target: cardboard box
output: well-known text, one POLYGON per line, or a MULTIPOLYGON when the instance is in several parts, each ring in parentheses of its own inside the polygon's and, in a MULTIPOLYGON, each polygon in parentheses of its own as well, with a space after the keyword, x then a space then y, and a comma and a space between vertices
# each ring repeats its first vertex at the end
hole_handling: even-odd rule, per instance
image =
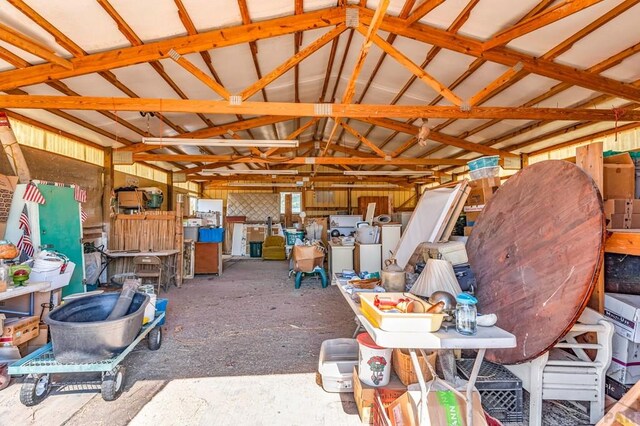
POLYGON ((493 177, 491 178, 484 178, 469 182, 470 192, 465 203, 466 206, 471 206, 484 205, 489 200, 500 185, 500 177, 493 177))
POLYGON ((631 219, 625 214, 612 214, 609 216, 607 216, 607 229, 630 229, 631 223, 631 219))
POLYGON ((472 226, 465 226, 464 229, 464 236, 470 236, 473 228, 472 226))
POLYGON ((12 318, 6 319, 4 325, 3 333, 0 337, 0 346, 18 346, 38 336, 39 334, 39 316, 30 316, 32 317, 12 318))
POLYGON ((466 222, 467 226, 473 226, 477 220, 481 212, 482 211, 470 211, 465 213, 466 217, 466 222))
POLYGON ((604 200, 613 199, 633 199, 635 196, 635 164, 628 153, 624 153, 617 155, 603 158, 604 177, 603 196, 604 200))
POLYGON ((605 298, 604 315, 614 326, 616 333, 636 343, 640 343, 640 295, 634 295, 614 293, 605 293, 605 298))
POLYGON ((145 197, 144 192, 140 191, 121 191, 117 193, 118 203, 120 207, 131 208, 137 208, 144 205, 145 201, 145 197))
MULTIPOLYGON (((454 425, 467 426, 466 400, 451 390, 444 388, 442 384, 436 382, 427 396, 427 407, 430 425, 454 425)), ((394 426, 412 426, 420 423, 416 421, 419 417, 418 405, 422 396, 420 391, 408 391, 390 404, 389 404, 384 412, 386 416, 380 424, 394 426)), ((479 392, 476 389, 473 393, 473 426, 487 426, 487 421, 482 406, 479 392)))
POLYGON ((294 271, 311 272, 316 267, 322 267, 324 260, 324 252, 315 246, 293 246, 294 271))
POLYGON ((248 227, 247 230, 247 238, 248 242, 263 242, 265 239, 266 234, 266 230, 265 227, 248 227))
POLYGON ((606 375, 625 385, 632 385, 640 380, 640 343, 635 343, 616 333, 615 332, 612 341, 612 360, 606 375))
POLYGON ((373 424, 373 415, 372 411, 375 400, 375 392, 378 390, 383 403, 391 403, 405 393, 407 389, 400 381, 398 377, 392 372, 389 384, 384 387, 378 388, 370 386, 361 382, 358 375, 357 365, 353 370, 353 380, 354 398, 357 406, 361 421, 366 424, 373 424))
POLYGON ((608 376, 605 376, 605 390, 606 394, 616 400, 620 400, 628 391, 634 385, 627 385, 619 382, 608 376))

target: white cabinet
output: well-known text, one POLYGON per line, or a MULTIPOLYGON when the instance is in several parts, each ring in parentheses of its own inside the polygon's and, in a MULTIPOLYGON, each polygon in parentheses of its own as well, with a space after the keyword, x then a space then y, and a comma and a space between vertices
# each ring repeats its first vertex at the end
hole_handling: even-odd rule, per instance
POLYGON ((345 270, 354 270, 353 259, 353 255, 355 246, 350 246, 336 245, 330 242, 329 247, 329 273, 332 278, 334 273, 339 273, 345 270))
POLYGON ((365 271, 369 273, 380 272, 382 263, 381 260, 381 256, 382 244, 364 244, 356 243, 354 253, 354 268, 357 273, 360 273, 365 271))
POLYGON ((392 257, 390 252, 395 252, 396 248, 401 237, 401 224, 385 224, 387 225, 382 225, 381 230, 382 258, 382 264, 384 267, 384 261, 392 257))

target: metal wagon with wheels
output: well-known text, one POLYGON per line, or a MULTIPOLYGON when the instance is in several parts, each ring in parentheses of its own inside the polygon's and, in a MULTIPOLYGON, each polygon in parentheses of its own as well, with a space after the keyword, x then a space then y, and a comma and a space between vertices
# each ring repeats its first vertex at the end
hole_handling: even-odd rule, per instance
POLYGON ((38 404, 46 398, 53 387, 59 387, 76 383, 87 383, 100 384, 100 391, 104 401, 112 401, 118 398, 124 389, 125 375, 125 368, 120 364, 129 353, 146 337, 148 349, 155 350, 160 348, 162 340, 162 330, 160 324, 165 316, 165 312, 158 312, 153 321, 143 326, 136 339, 119 354, 112 358, 96 362, 86 363, 61 363, 56 361, 51 343, 48 344, 9 366, 9 375, 26 375, 20 393, 20 401, 26 406, 33 406, 38 404), (65 375, 77 377, 79 373, 100 373, 101 377, 99 381, 73 380, 64 380, 65 375), (52 379, 55 375, 56 379, 55 384, 52 379))

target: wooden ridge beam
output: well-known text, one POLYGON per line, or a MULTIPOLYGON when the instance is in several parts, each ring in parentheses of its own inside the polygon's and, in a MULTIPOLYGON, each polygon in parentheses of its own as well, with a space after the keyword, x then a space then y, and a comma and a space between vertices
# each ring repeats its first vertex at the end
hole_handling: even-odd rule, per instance
MULTIPOLYGON (((231 105, 227 102, 221 101, 149 98, 119 98, 76 96, 18 95, 0 96, 0 108, 46 109, 51 108, 78 110, 118 111, 183 112, 197 112, 215 114, 247 114, 296 117, 300 116, 315 117, 336 116, 341 117, 364 118, 402 117, 410 118, 510 119, 533 120, 551 119, 556 120, 625 121, 640 121, 640 111, 628 111, 621 117, 617 117, 614 110, 595 109, 500 107, 476 107, 469 111, 462 111, 459 107, 447 106, 396 105, 372 104, 323 104, 323 111, 318 111, 317 104, 309 103, 266 102, 244 102, 239 105, 231 105), (327 114, 326 109, 332 111, 327 114)), ((199 137, 209 129, 202 129, 201 133, 192 132, 180 137, 199 137)))
POLYGON ((467 164, 467 160, 455 159, 411 158, 398 158, 387 160, 377 157, 275 157, 267 159, 248 156, 244 157, 240 157, 232 155, 193 155, 171 154, 155 154, 141 153, 139 154, 134 154, 134 161, 167 161, 190 162, 196 161, 207 162, 256 163, 269 163, 279 165, 354 165, 382 165, 405 166, 452 165, 458 166, 467 164))
MULTIPOLYGON (((530 56, 505 47, 497 47, 490 50, 484 51, 482 47, 482 43, 475 39, 457 34, 452 34, 446 31, 418 23, 408 26, 404 25, 404 20, 393 17, 388 17, 381 23, 381 30, 389 32, 393 32, 405 37, 461 53, 482 58, 494 62, 509 66, 515 66, 518 62, 522 62, 524 71, 540 75, 596 91, 635 101, 640 101, 640 88, 635 88, 615 80, 557 63, 539 58, 534 58, 530 56)), ((366 9, 360 9, 360 22, 366 25, 372 19, 372 12, 366 9)))
POLYGON ((550 24, 587 8, 602 1, 603 0, 566 0, 561 3, 543 11, 539 14, 509 28, 493 37, 488 41, 483 44, 483 49, 488 50, 501 45, 505 45, 517 38, 550 24))
POLYGON ((35 66, 25 69, 7 71, 0 73, 0 90, 8 89, 60 79, 83 75, 167 58, 169 50, 173 49, 182 55, 249 42, 264 38, 269 38, 306 30, 329 27, 344 22, 345 18, 344 8, 330 8, 292 16, 272 19, 246 25, 240 25, 204 32, 194 35, 181 36, 131 47, 120 48, 76 58, 70 60, 73 67, 71 70, 56 64, 49 63, 35 66))
POLYGON ((267 74, 250 86, 241 92, 240 95, 244 101, 249 98, 305 59, 313 54, 330 41, 340 36, 346 29, 346 25, 338 24, 335 29, 331 30, 320 37, 306 47, 295 54, 268 74, 267 74))
POLYGON ((68 60, 56 55, 54 51, 48 47, 5 25, 0 23, 0 40, 4 41, 24 51, 32 54, 48 61, 58 66, 68 70, 73 69, 73 64, 68 60))

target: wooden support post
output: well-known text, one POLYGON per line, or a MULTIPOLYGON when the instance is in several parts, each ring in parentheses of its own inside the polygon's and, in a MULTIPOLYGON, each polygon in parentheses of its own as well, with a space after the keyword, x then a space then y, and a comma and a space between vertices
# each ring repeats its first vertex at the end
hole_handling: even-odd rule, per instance
POLYGON ((104 148, 103 171, 103 186, 102 209, 102 214, 104 227, 104 231, 108 238, 111 238, 111 216, 112 212, 111 208, 114 177, 113 154, 113 149, 109 147, 104 148))
POLYGON ((176 201, 175 200, 173 184, 173 173, 167 173, 167 191, 166 195, 167 205, 167 210, 170 210, 178 208, 174 205, 176 201))
POLYGON ((529 154, 523 153, 521 155, 520 153, 521 161, 521 168, 524 168, 528 166, 529 164, 529 154))
MULTIPOLYGON (((576 148, 576 164, 592 177, 602 195, 603 185, 603 142, 598 142, 585 146, 576 148)), ((588 304, 589 307, 601 313, 604 313, 604 261, 600 269, 600 273, 594 289, 588 304)))
POLYGON ((184 239, 183 230, 183 216, 185 197, 183 194, 178 194, 176 198, 175 207, 175 225, 176 229, 175 238, 175 247, 178 251, 176 262, 175 281, 176 287, 181 287, 183 280, 183 273, 184 269, 183 264, 184 239))
POLYGON ((293 225, 292 210, 292 195, 291 193, 287 193, 286 195, 285 193, 285 212, 284 216, 285 224, 286 227, 290 227, 293 225))

